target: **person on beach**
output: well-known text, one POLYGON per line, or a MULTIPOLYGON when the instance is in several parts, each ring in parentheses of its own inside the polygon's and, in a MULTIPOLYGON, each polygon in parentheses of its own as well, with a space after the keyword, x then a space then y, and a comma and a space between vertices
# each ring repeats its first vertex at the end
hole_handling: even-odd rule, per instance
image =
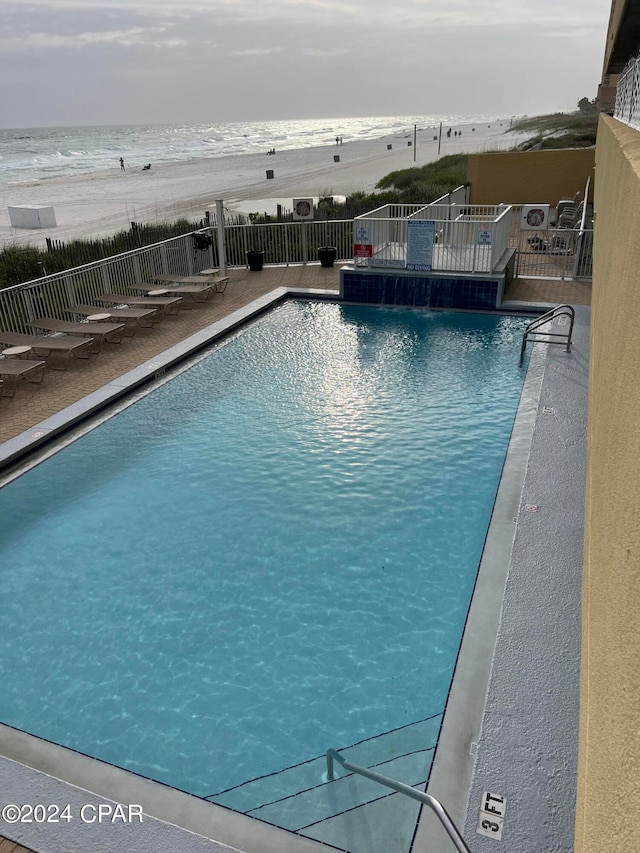
POLYGON ((123 172, 125 169, 125 165, 123 157, 120 157, 119 163, 120 161, 120 167, 123 172))

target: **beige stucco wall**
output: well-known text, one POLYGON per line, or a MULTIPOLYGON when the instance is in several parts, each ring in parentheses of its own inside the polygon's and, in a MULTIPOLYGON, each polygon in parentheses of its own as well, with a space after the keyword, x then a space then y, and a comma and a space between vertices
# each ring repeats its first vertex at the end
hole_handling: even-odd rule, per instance
POLYGON ((580 743, 576 821, 576 851, 592 853, 607 851, 640 851, 640 142, 640 133, 607 116, 601 116, 596 154, 595 204, 596 210, 589 391, 588 443, 583 592, 583 635, 581 681, 580 743))
POLYGON ((595 159, 595 148, 520 152, 500 152, 468 155, 468 179, 470 183, 470 204, 529 203, 547 203, 555 206, 561 198, 573 198, 577 192, 584 193, 587 177, 592 176, 595 159))

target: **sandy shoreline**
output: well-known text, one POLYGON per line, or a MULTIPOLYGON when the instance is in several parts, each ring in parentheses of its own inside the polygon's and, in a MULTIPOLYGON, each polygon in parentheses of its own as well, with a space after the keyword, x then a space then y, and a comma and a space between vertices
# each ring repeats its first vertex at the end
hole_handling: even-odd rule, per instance
MULTIPOLYGON (((371 191, 383 176, 394 170, 423 165, 438 158, 437 128, 418 130, 415 149, 412 134, 407 132, 379 139, 277 152, 273 157, 265 154, 237 155, 180 162, 157 162, 147 171, 142 171, 142 164, 128 167, 125 173, 118 169, 27 183, 0 185, 0 247, 11 245, 44 245, 46 236, 63 241, 104 236, 129 228, 132 221, 143 223, 174 220, 183 217, 200 220, 207 210, 215 211, 215 199, 222 199, 228 212, 273 212, 276 198, 289 207, 292 198, 325 195, 346 195, 358 191, 371 191), (10 224, 8 206, 53 206, 58 227, 43 229, 12 228, 10 224), (274 179, 266 179, 267 170, 273 170, 274 179)), ((507 132, 508 122, 489 125, 453 125, 450 138, 443 127, 440 156, 462 152, 477 152, 511 148, 527 136, 507 132)))

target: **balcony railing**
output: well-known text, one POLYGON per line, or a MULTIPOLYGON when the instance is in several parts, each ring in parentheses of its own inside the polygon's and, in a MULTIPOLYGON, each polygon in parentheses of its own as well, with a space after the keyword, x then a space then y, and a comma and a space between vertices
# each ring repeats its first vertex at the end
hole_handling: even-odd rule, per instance
POLYGON ((640 55, 631 59, 619 78, 616 89, 616 98, 614 112, 614 117, 640 131, 640 55))

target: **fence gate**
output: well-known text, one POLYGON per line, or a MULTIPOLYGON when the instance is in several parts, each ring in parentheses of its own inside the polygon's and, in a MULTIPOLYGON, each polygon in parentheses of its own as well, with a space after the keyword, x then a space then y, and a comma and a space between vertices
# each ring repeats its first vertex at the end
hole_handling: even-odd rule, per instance
POLYGON ((521 277, 572 278, 578 231, 567 229, 548 229, 546 230, 520 230, 518 239, 516 276, 521 277))

